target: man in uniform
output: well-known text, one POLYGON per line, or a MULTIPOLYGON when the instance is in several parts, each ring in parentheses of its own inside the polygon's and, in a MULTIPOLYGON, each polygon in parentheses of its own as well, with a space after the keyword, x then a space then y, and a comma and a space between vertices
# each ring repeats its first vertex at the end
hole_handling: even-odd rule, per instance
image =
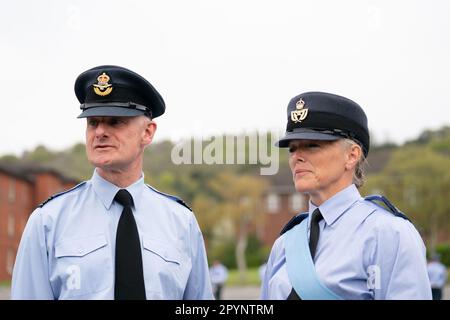
POLYGON ((18 299, 213 299, 203 238, 194 215, 182 200, 170 195, 164 194, 145 184, 142 169, 144 148, 152 142, 157 126, 153 119, 165 113, 165 104, 162 97, 148 81, 133 71, 117 66, 99 66, 86 71, 75 80, 75 92, 83 110, 78 118, 87 118, 86 139, 87 158, 95 167, 92 178, 68 191, 53 196, 42 204, 31 214, 20 243, 13 273, 11 298, 18 299))

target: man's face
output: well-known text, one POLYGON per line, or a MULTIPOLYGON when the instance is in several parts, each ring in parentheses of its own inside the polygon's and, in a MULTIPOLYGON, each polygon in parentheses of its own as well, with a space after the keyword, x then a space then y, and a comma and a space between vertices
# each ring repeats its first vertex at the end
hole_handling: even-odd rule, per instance
POLYGON ((135 117, 87 117, 86 140, 86 148, 88 160, 96 167, 105 170, 126 170, 131 166, 140 165, 142 162, 142 156, 145 146, 151 143, 154 134, 156 130, 156 124, 152 121, 144 116, 139 116, 135 117))

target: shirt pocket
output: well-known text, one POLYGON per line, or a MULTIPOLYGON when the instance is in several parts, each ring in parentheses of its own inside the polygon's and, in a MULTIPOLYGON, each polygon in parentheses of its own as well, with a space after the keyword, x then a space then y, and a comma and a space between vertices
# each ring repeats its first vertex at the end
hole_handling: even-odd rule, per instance
POLYGON ((158 256, 167 262, 176 263, 174 264, 180 265, 182 260, 181 254, 180 254, 178 249, 167 245, 159 241, 146 237, 144 237, 143 242, 144 249, 158 256))
POLYGON ((184 291, 191 268, 186 255, 179 250, 175 244, 171 246, 156 239, 144 236, 143 239, 143 260, 144 274, 147 296, 147 298, 160 296, 164 299, 181 299, 184 291))
POLYGON ((70 298, 84 295, 88 295, 87 298, 91 298, 89 295, 105 289, 112 284, 113 272, 109 248, 105 234, 99 234, 90 236, 63 239, 56 244, 55 248, 56 268, 54 276, 59 280, 61 284, 60 299, 70 298))

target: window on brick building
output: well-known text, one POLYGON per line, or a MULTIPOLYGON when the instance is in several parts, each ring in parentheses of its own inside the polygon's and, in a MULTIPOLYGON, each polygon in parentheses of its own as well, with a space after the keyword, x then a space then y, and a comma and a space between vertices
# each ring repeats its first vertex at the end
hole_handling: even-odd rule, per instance
POLYGON ((290 206, 293 211, 297 211, 301 210, 304 206, 304 198, 301 194, 297 193, 295 193, 290 196, 290 206))
POLYGON ((280 197, 278 194, 272 193, 267 196, 267 209, 268 213, 274 214, 279 212, 280 207, 280 197))
POLYGON ((8 248, 6 256, 6 269, 9 274, 12 275, 14 260, 14 255, 15 257, 14 251, 12 248, 8 248))
POLYGON ((14 237, 15 233, 15 215, 11 212, 10 212, 8 217, 7 228, 7 233, 9 237, 14 237))
POLYGON ((24 230, 27 222, 27 218, 23 217, 17 217, 19 219, 16 222, 19 228, 18 227, 18 231, 20 234, 23 233, 24 230))
POLYGON ((16 198, 16 184, 14 179, 10 179, 10 181, 8 193, 8 198, 9 202, 14 202, 16 198))

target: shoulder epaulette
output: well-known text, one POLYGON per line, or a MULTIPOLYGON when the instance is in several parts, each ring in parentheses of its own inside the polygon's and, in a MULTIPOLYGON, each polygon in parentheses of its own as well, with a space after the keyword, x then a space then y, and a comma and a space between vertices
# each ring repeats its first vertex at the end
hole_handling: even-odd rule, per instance
POLYGON ((45 204, 54 199, 62 195, 72 191, 72 190, 76 189, 86 183, 85 181, 80 183, 79 184, 72 188, 59 193, 57 193, 51 196, 43 202, 37 206, 40 208, 42 208, 45 204))
POLYGON ((156 189, 151 186, 146 184, 149 188, 157 193, 162 195, 174 201, 187 208, 188 210, 193 211, 183 200, 175 196, 168 194, 162 192, 156 189))
POLYGON ((285 225, 280 233, 280 235, 281 235, 288 231, 298 224, 302 222, 304 219, 308 217, 308 213, 301 213, 295 216, 285 225))
POLYGON ((365 197, 364 200, 368 201, 384 209, 386 209, 396 216, 400 217, 409 221, 410 221, 408 217, 397 208, 385 197, 381 195, 371 195, 365 197), (383 206, 378 203, 379 202, 383 203, 386 207, 383 206))

